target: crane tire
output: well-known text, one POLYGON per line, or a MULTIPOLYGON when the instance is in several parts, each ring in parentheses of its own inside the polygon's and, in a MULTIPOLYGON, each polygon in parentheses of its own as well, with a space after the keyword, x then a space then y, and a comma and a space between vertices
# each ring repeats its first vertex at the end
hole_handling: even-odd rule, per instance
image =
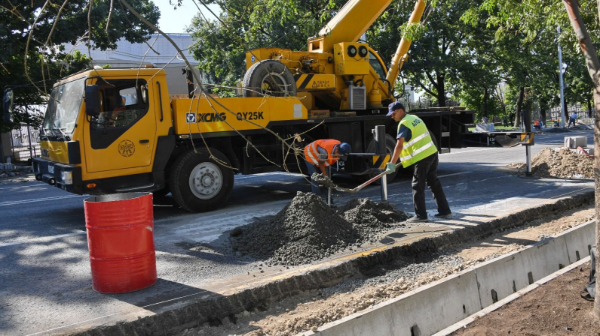
POLYGON ((276 60, 263 60, 252 65, 247 71, 243 79, 243 97, 261 97, 267 95, 279 97, 288 96, 296 96, 297 92, 296 82, 290 70, 282 63, 276 60))
POLYGON ((211 152, 220 162, 211 159, 209 151, 205 149, 197 149, 197 153, 192 150, 185 152, 176 159, 170 171, 168 184, 170 188, 173 198, 177 204, 185 210, 191 212, 203 212, 213 210, 224 205, 231 194, 234 182, 233 173, 232 169, 221 164, 223 163, 229 166, 229 161, 226 156, 219 151, 211 148, 211 152))

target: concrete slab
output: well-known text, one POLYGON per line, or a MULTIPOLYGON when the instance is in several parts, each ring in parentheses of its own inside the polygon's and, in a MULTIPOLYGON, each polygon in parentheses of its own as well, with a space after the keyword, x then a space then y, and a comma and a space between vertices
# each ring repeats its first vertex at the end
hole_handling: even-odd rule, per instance
POLYGON ((451 276, 443 281, 438 281, 421 287, 416 290, 372 307, 362 312, 351 315, 323 327, 316 332, 307 332, 300 335, 336 336, 341 335, 355 336, 364 335, 429 335, 446 326, 446 321, 460 320, 481 309, 478 297, 470 294, 477 292, 477 282, 475 272, 469 272, 451 276))
POLYGON ((581 266, 590 261, 590 256, 575 262, 572 264, 544 278, 539 280, 532 284, 503 299, 492 305, 487 307, 463 320, 456 323, 432 335, 435 336, 447 336, 480 318, 519 298, 546 283, 576 268, 581 266))
MULTIPOLYGON (((568 266, 567 243, 582 238, 581 233, 589 233, 590 229, 595 227, 595 220, 572 229, 557 236, 535 244, 523 250, 499 257, 457 274, 422 287, 398 297, 378 304, 366 310, 325 325, 317 330, 298 334, 302 336, 383 335, 432 335, 481 310, 485 309, 506 298, 512 297, 521 290, 568 266), (559 262, 567 262, 559 270, 559 262)), ((595 234, 588 235, 585 243, 595 243, 595 234)))

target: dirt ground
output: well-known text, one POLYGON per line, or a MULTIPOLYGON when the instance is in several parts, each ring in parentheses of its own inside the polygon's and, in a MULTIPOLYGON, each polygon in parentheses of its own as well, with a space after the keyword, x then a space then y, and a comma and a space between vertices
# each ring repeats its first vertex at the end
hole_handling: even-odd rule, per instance
MULTIPOLYGON (((267 310, 247 312, 218 322, 207 323, 199 327, 183 331, 179 336, 201 336, 248 335, 252 336, 275 335, 292 335, 309 330, 315 330, 322 325, 336 320, 386 300, 396 297, 417 287, 437 280, 485 261, 521 248, 550 236, 557 234, 594 218, 594 209, 591 205, 531 222, 523 227, 498 233, 477 241, 472 241, 445 249, 437 254, 418 259, 399 260, 387 269, 380 269, 377 275, 352 278, 334 287, 312 291, 271 304, 267 310)), ((579 291, 584 285, 574 285, 579 291)), ((584 301, 577 294, 575 298, 584 301)))
MULTIPOLYGON (((593 178, 593 157, 585 154, 579 154, 564 147, 555 149, 549 148, 545 148, 532 158, 531 165, 531 171, 533 176, 543 178, 553 177, 578 179, 579 178, 593 178)), ((525 175, 527 168, 525 163, 514 163, 506 166, 510 168, 516 168, 517 175, 525 175)))
POLYGON ((473 336, 504 335, 600 335, 600 319, 596 319, 591 313, 594 303, 581 298, 579 294, 588 281, 590 266, 588 262, 584 267, 575 269, 526 294, 522 297, 475 321, 463 329, 459 330, 451 335, 473 336))

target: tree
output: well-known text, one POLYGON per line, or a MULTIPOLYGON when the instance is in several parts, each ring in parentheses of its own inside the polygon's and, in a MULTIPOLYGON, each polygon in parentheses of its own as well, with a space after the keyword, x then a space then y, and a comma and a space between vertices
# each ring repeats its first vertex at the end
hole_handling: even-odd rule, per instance
MULTIPOLYGON (((29 122, 33 124, 39 123, 40 115, 36 116, 26 112, 24 106, 43 104, 54 82, 60 78, 89 66, 89 59, 80 53, 72 53, 64 48, 64 44, 90 43, 90 47, 104 50, 116 46, 116 42, 122 38, 133 43, 139 43, 147 40, 152 31, 119 5, 112 6, 112 1, 96 1, 79 0, 59 1, 55 4, 45 0, 20 1, 18 6, 12 6, 18 2, 4 1, 0 3, 0 41, 0 90, 9 87, 14 88, 16 110, 15 121, 29 122)), ((129 0, 149 21, 156 23, 160 15, 157 7, 150 0, 129 0)), ((0 120, 0 132, 7 132, 14 125, 0 120)))
MULTIPOLYGON (((545 28, 549 30, 559 25, 563 27, 571 26, 574 41, 581 50, 588 73, 593 83, 594 90, 593 95, 596 114, 596 122, 594 134, 595 151, 600 153, 600 65, 592 37, 598 38, 598 32, 600 16, 600 9, 594 0, 581 0, 581 10, 578 0, 564 0, 560 3, 546 0, 524 0, 516 2, 509 0, 490 0, 485 4, 492 16, 489 23, 498 27, 498 35, 503 35, 511 29, 516 28, 531 37, 539 30, 545 28), (594 34, 588 34, 587 26, 591 28, 594 34)), ((600 247, 600 156, 596 156, 594 165, 596 204, 596 244, 600 247)), ((600 300, 595 300, 594 314, 600 318, 600 300)), ((597 282, 596 291, 600 293, 600 282, 597 282)), ((600 258, 597 258, 597 269, 600 269, 600 258)))
MULTIPOLYGON (((570 21, 582 51, 589 74, 594 84, 594 96, 596 124, 594 130, 594 134, 595 152, 600 150, 600 63, 596 51, 579 10, 577 0, 563 0, 564 5, 569 16, 570 21)), ((596 196, 595 200, 596 216, 596 246, 600 246, 600 226, 599 222, 600 210, 600 155, 596 155, 594 161, 595 191, 596 196)), ((600 299, 595 301, 594 309, 594 313, 596 317, 600 318, 600 299)), ((596 293, 600 292, 600 282, 596 282, 596 293)), ((596 270, 600 265, 600 260, 597 259, 596 266, 596 270)))
MULTIPOLYGON (((408 60, 403 66, 402 74, 412 86, 423 90, 438 101, 438 106, 445 106, 447 95, 446 88, 448 81, 456 78, 458 74, 456 70, 460 68, 467 69, 472 59, 471 55, 465 55, 461 51, 468 36, 469 26, 459 20, 461 16, 472 3, 465 1, 441 3, 424 15, 425 19, 423 24, 426 28, 422 36, 412 42, 410 49, 408 60)), ((410 3, 401 3, 397 6, 389 8, 375 23, 367 34, 368 40, 372 47, 378 51, 384 60, 390 60, 402 36, 401 29, 411 13, 410 3)))

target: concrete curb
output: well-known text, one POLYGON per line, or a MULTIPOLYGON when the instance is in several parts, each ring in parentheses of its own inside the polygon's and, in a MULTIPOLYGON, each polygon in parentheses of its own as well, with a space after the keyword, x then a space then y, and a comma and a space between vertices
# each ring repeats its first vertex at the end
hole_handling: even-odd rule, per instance
MULTIPOLYGON (((146 317, 138 317, 145 314, 140 312, 118 317, 123 321, 116 324, 110 318, 94 320, 93 324, 104 323, 111 325, 97 327, 83 323, 77 327, 71 326, 71 334, 84 336, 118 335, 170 335, 186 329, 195 327, 207 322, 214 322, 247 311, 264 309, 270 304, 284 298, 296 295, 304 291, 328 287, 334 285, 355 274, 367 274, 374 268, 389 264, 399 257, 434 252, 440 248, 468 240, 519 226, 548 214, 568 210, 594 201, 594 192, 585 192, 573 195, 476 225, 439 233, 429 233, 428 237, 411 242, 398 242, 315 265, 311 265, 242 287, 234 288, 223 294, 200 295, 153 305, 152 312, 146 311, 146 317), (84 331, 85 328, 94 328, 84 331)), ((468 310, 472 313, 477 310, 468 310)))
POLYGON ((589 256, 543 278, 511 295, 484 309, 472 315, 467 318, 456 323, 433 335, 434 336, 446 336, 464 327, 478 319, 483 317, 492 312, 511 302, 536 289, 542 285, 564 274, 589 262, 591 257, 589 256))
POLYGON ((505 299, 519 297, 520 289, 539 286, 535 282, 544 283, 552 279, 547 275, 562 271, 565 265, 581 263, 580 256, 589 254, 589 249, 595 241, 595 221, 591 221, 560 234, 532 245, 523 250, 513 252, 486 262, 482 264, 419 288, 395 298, 378 304, 364 311, 350 315, 339 320, 322 326, 315 332, 310 331, 298 334, 304 336, 317 335, 321 336, 396 335, 432 335, 453 325, 463 327, 465 318, 475 318, 473 314, 480 313, 505 299))

